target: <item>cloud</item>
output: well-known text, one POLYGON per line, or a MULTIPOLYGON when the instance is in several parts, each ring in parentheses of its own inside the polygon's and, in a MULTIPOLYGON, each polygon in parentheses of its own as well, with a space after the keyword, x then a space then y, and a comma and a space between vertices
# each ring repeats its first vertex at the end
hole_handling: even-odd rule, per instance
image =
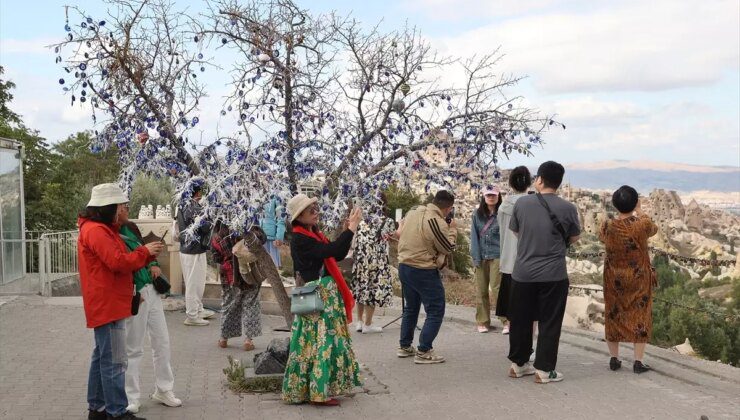
POLYGON ((4 39, 0 40, 0 55, 15 54, 21 54, 25 55, 30 54, 39 54, 52 55, 53 49, 46 47, 59 41, 58 39, 46 38, 36 38, 34 39, 4 39))
POLYGON ((558 100, 551 104, 546 104, 545 108, 552 109, 554 113, 557 113, 558 119, 564 121, 570 126, 590 126, 619 125, 636 121, 644 118, 647 112, 644 108, 632 102, 626 101, 615 102, 611 101, 598 100, 591 96, 584 96, 562 100, 558 100))
MULTIPOLYGON (((690 102, 682 102, 641 109, 639 116, 633 121, 611 124, 607 122, 592 125, 575 123, 570 125, 571 131, 568 136, 571 140, 570 149, 609 159, 654 159, 658 156, 665 160, 690 162, 713 156, 714 162, 737 163, 738 156, 718 156, 723 151, 732 150, 738 139, 736 123, 730 119, 717 117, 717 111, 705 104, 690 102)), ((596 103, 594 109, 609 109, 609 105, 600 105, 596 103)))
MULTIPOLYGON (((707 85, 718 81, 729 72, 736 72, 740 67, 740 3, 735 0, 714 0, 696 4, 666 0, 643 2, 624 0, 620 2, 608 2, 608 9, 583 8, 580 12, 557 11, 540 14, 532 14, 499 21, 467 32, 455 37, 439 40, 445 51, 457 55, 471 55, 496 45, 502 45, 507 55, 502 64, 502 69, 530 75, 533 85, 542 92, 548 93, 610 91, 657 91, 682 87, 707 85)), ((433 3, 447 4, 450 2, 439 0, 433 3)))
MULTIPOLYGON (((515 1, 505 0, 406 0, 401 5, 403 9, 422 14, 427 18, 440 21, 459 21, 472 18, 484 18, 507 17, 528 13, 544 9, 558 2, 554 0, 519 0, 515 1)), ((571 0, 566 3, 573 3, 571 0)))

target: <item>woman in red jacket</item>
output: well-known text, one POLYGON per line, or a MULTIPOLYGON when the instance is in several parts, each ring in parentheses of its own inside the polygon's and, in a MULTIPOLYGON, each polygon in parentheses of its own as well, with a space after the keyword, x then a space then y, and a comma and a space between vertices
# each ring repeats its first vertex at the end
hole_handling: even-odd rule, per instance
POLYGON ((159 242, 147 244, 129 252, 119 235, 117 225, 119 214, 128 204, 128 200, 117 184, 100 184, 92 189, 91 199, 86 208, 79 216, 78 225, 80 230, 78 244, 79 275, 87 326, 94 329, 95 341, 88 381, 89 419, 104 419, 109 418, 135 420, 140 418, 125 410, 128 404, 125 389, 125 371, 127 366, 125 320, 132 315, 132 302, 134 295, 134 286, 132 273, 140 269, 153 260, 164 246, 159 242))

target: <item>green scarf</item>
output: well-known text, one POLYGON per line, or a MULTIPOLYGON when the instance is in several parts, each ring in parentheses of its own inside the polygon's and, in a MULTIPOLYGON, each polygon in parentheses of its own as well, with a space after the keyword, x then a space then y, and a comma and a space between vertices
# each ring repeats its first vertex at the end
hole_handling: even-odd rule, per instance
MULTIPOLYGON (((136 291, 140 291, 145 285, 152 283, 152 277, 148 268, 152 266, 157 266, 159 265, 155 260, 144 268, 140 269, 133 274, 136 291)), ((123 226, 120 231, 122 238, 126 244, 128 249, 132 251, 138 247, 143 245, 136 236, 133 231, 126 226, 123 226)))

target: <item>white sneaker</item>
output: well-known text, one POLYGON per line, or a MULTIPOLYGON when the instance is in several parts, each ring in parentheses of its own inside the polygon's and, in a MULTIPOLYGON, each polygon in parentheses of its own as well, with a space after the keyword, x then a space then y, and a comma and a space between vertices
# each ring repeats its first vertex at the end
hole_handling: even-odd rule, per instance
POLYGON ((381 333, 382 331, 382 327, 373 325, 367 326, 369 325, 363 325, 361 330, 363 334, 381 333))
POLYGON ((192 326, 205 326, 209 325, 209 321, 199 318, 193 318, 187 317, 185 321, 184 322, 185 325, 192 326))
POLYGON ((198 316, 203 319, 209 319, 213 317, 216 313, 213 311, 205 308, 198 312, 198 316))
POLYGON ((502 330, 501 334, 504 335, 508 335, 510 332, 510 328, 508 324, 505 324, 502 330))
POLYGON ((557 382, 562 381, 564 377, 561 373, 554 370, 549 372, 542 371, 540 370, 536 370, 535 379, 535 383, 539 383, 544 384, 551 382, 557 382))
POLYGON ((140 403, 137 401, 133 401, 135 402, 130 402, 130 403, 127 407, 127 411, 132 413, 135 414, 139 412, 140 408, 140 403))
POLYGON ((172 391, 159 392, 161 391, 157 390, 151 396, 151 398, 169 407, 178 407, 182 405, 182 401, 176 397, 172 391))
POLYGON ((358 332, 362 332, 363 328, 363 324, 362 321, 359 321, 355 323, 355 330, 358 332))
POLYGON ((509 372, 509 376, 513 378, 518 378, 529 375, 532 375, 536 373, 536 369, 529 363, 525 363, 525 364, 519 367, 516 363, 512 363, 509 372))

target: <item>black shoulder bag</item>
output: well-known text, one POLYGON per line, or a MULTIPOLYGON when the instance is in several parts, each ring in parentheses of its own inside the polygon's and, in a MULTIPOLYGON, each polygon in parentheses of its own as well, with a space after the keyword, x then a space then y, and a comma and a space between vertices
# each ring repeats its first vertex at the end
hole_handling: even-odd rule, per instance
POLYGON ((543 196, 539 193, 535 194, 542 205, 546 209, 553 224, 556 229, 560 234, 565 242, 566 248, 569 248, 571 244, 568 236, 563 226, 555 214, 551 210, 549 206, 543 196))

